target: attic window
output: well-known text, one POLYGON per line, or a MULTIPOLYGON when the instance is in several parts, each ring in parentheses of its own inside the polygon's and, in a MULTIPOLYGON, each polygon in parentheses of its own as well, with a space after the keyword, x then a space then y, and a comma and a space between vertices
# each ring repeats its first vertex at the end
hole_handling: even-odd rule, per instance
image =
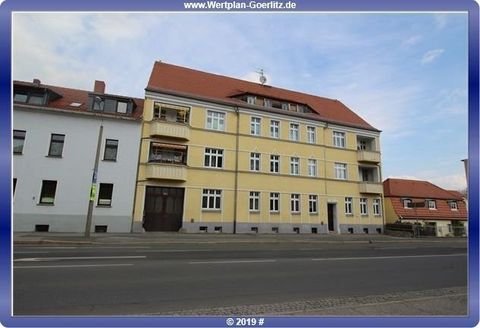
POLYGON ((14 97, 14 101, 17 102, 24 102, 24 103, 26 102, 28 97, 27 94, 17 93, 15 93, 14 97))
POLYGON ((127 112, 128 103, 127 102, 123 102, 119 101, 117 103, 117 113, 126 114, 127 112))
POLYGON ((450 201, 449 203, 451 211, 452 210, 458 210, 458 206, 456 201, 450 201))
POLYGON ((69 104, 69 106, 74 107, 79 107, 83 104, 78 102, 77 102, 73 102, 69 104))

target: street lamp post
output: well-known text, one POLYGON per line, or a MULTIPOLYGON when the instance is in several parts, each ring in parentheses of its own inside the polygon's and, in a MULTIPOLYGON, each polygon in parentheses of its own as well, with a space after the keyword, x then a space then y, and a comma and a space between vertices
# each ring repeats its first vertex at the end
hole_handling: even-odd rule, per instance
POLYGON ((92 218, 94 203, 96 195, 96 188, 97 178, 99 159, 101 147, 101 143, 103 131, 103 123, 100 127, 98 137, 96 153, 94 167, 92 176, 92 180, 90 192, 89 203, 86 221, 85 232, 85 238, 89 238, 91 229, 92 222, 92 218))

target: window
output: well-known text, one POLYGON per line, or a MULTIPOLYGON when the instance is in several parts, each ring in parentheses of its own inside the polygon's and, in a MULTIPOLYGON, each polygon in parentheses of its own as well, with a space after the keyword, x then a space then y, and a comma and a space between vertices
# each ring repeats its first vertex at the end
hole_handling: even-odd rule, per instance
POLYGON ((368 215, 367 206, 367 198, 360 198, 360 214, 363 215, 368 215))
POLYGON ((223 149, 206 148, 205 151, 204 165, 205 167, 218 168, 222 168, 223 166, 223 149))
POLYGON ((251 117, 250 132, 251 135, 260 135, 261 133, 261 119, 257 117, 251 117))
POLYGON ((357 145, 357 149, 360 150, 367 150, 367 144, 366 140, 358 140, 357 145))
POLYGON ((23 152, 24 143, 25 141, 26 131, 22 130, 13 130, 13 153, 16 154, 22 154, 23 152))
POLYGON ((299 213, 300 211, 300 194, 291 194, 291 212, 294 213, 299 213))
POLYGON ((264 107, 271 107, 271 100, 269 99, 264 99, 264 107))
POLYGON ((111 206, 112 201, 113 185, 114 184, 106 183, 100 183, 99 188, 97 205, 100 206, 111 206))
POLYGON ((281 109, 284 110, 288 110, 289 106, 289 104, 287 103, 282 103, 281 105, 281 109))
POLYGON ((247 96, 247 103, 253 105, 257 104, 256 103, 256 97, 254 96, 247 96))
POLYGON ((249 199, 249 210, 252 211, 259 211, 260 207, 260 193, 258 192, 250 192, 249 199))
POLYGON ((299 158, 297 157, 291 157, 290 170, 290 174, 293 175, 299 175, 299 158))
POLYGON ((270 211, 273 212, 279 212, 279 204, 280 194, 276 192, 272 192, 271 194, 270 192, 270 211))
POLYGON ((318 213, 318 196, 316 195, 309 195, 309 213, 312 214, 318 213))
POLYGON ((299 141, 299 125, 295 123, 290 123, 289 138, 294 141, 299 141))
POLYGON ((254 152, 250 153, 250 170, 253 171, 260 171, 260 153, 252 153, 254 152))
POLYGON ((202 200, 202 209, 209 210, 220 210, 221 208, 221 198, 222 192, 221 190, 213 189, 203 189, 202 200))
POLYGON ((119 101, 117 103, 117 107, 116 109, 117 113, 126 114, 127 112, 128 103, 127 102, 123 102, 119 101))
POLYGON ((48 156, 58 157, 62 157, 64 143, 65 135, 57 134, 52 134, 50 144, 48 156))
POLYGON ((270 172, 275 173, 279 173, 280 157, 279 155, 271 155, 270 158, 270 172))
POLYGON ((187 145, 170 144, 166 144, 162 143, 152 142, 150 145, 149 162, 166 163, 184 165, 187 163, 187 145))
POLYGON ((403 207, 406 208, 413 208, 412 200, 410 199, 403 199, 403 207))
POLYGON ((14 102, 21 102, 26 103, 28 98, 28 95, 27 94, 19 93, 15 93, 14 96, 14 102))
POLYGON ((434 200, 428 200, 428 209, 433 210, 431 209, 436 209, 436 201, 434 200))
POLYGON ((309 126, 307 126, 307 142, 312 144, 316 143, 316 131, 315 127, 309 126))
POLYGON ((341 163, 335 163, 335 178, 338 179, 346 180, 347 178, 347 164, 341 163))
POLYGON ((279 131, 280 123, 279 121, 271 120, 270 123, 270 136, 273 138, 279 138, 279 131))
POLYGON ((28 103, 31 104, 38 105, 42 105, 44 103, 44 99, 43 95, 30 95, 28 99, 28 103))
POLYGON ((313 159, 308 159, 308 175, 313 177, 317 176, 317 160, 313 159))
POLYGON ((105 144, 104 156, 104 160, 111 161, 116 161, 117 157, 118 147, 118 140, 108 139, 106 139, 105 144))
POLYGON ((97 110, 102 111, 104 107, 105 101, 101 98, 97 96, 95 96, 93 102, 93 110, 97 110))
POLYGON ((373 202, 373 213, 376 217, 377 216, 381 215, 380 199, 374 199, 373 202))
POLYGON ((353 215, 353 201, 352 197, 345 197, 345 214, 348 215, 353 215))
POLYGON ((344 132, 340 132, 334 131, 333 134, 333 143, 335 147, 344 148, 345 148, 345 134, 344 132))
POLYGON ((207 111, 207 129, 209 129, 223 131, 225 130, 225 113, 212 111, 207 111))
POLYGON ((449 204, 451 210, 458 210, 458 205, 456 201, 450 201, 449 204))
POLYGON ((154 103, 154 107, 153 118, 155 120, 161 120, 169 122, 173 122, 185 124, 188 124, 189 120, 189 107, 184 107, 173 105, 164 105, 160 103, 154 103))
POLYGON ((57 181, 49 180, 42 180, 42 185, 40 197, 40 204, 54 204, 54 202, 56 191, 57 181))

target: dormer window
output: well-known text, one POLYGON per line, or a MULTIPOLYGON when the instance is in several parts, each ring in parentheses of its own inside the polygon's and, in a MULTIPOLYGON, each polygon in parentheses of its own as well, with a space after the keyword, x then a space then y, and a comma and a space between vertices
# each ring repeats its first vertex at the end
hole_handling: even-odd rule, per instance
POLYGON ((14 102, 18 102, 31 104, 36 105, 43 105, 44 103, 44 95, 42 94, 37 94, 23 93, 19 92, 14 94, 14 102))
POLYGON ((117 113, 124 114, 128 113, 127 112, 128 104, 127 102, 118 101, 117 103, 117 107, 116 109, 117 113))
POLYGON ((289 104, 287 103, 282 103, 282 110, 288 110, 289 106, 289 104))
POLYGON ((247 103, 253 105, 257 104, 256 103, 256 97, 254 96, 247 96, 247 103))
POLYGON ((14 96, 14 101, 17 102, 21 102, 25 103, 27 102, 28 96, 27 94, 19 93, 15 93, 14 96))
POLYGON ((44 103, 44 99, 43 95, 30 95, 28 101, 29 104, 40 105, 42 105, 44 103))
POLYGON ((436 204, 435 200, 427 200, 428 208, 430 210, 435 210, 436 208, 436 204))
POLYGON ((406 208, 413 208, 412 200, 410 199, 403 199, 403 207, 406 208))
POLYGON ((103 111, 105 102, 101 97, 96 96, 93 101, 93 110, 103 111))
POLYGON ((272 105, 272 103, 270 99, 266 99, 265 97, 264 102, 264 106, 267 107, 271 107, 272 105))
POLYGON ((456 201, 451 201, 449 202, 450 208, 450 209, 455 211, 458 210, 458 205, 456 201))

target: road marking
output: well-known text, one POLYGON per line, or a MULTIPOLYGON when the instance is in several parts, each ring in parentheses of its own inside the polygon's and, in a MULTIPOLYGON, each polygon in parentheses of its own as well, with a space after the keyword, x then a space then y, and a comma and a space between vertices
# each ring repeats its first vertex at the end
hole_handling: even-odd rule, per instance
POLYGON ((15 259, 14 262, 27 262, 48 261, 69 260, 93 260, 114 259, 137 259, 146 258, 146 256, 97 256, 93 257, 55 257, 33 258, 27 258, 15 259))
POLYGON ((51 252, 45 251, 14 251, 14 254, 47 254, 51 252))
POLYGON ((463 256, 467 256, 467 254, 465 253, 456 253, 458 254, 427 255, 395 256, 389 256, 367 257, 352 257, 330 258, 314 258, 310 260, 315 261, 327 261, 348 260, 369 260, 388 259, 409 258, 418 258, 439 257, 446 257, 463 256))
POLYGON ((36 266, 15 266, 12 268, 17 269, 29 269, 48 268, 81 268, 86 267, 84 268, 91 267, 110 267, 129 266, 133 266, 133 264, 88 264, 84 265, 54 265, 48 266, 44 265, 36 266))
POLYGON ((150 249, 152 250, 137 251, 135 252, 140 252, 159 253, 172 253, 191 252, 205 252, 212 251, 216 251, 218 250, 212 249, 201 250, 197 249, 189 249, 181 250, 183 249, 165 250, 154 250, 150 249))
POLYGON ((272 260, 237 260, 217 261, 199 261, 187 262, 190 264, 231 264, 250 263, 272 263, 278 261, 274 259, 270 259, 272 260))

